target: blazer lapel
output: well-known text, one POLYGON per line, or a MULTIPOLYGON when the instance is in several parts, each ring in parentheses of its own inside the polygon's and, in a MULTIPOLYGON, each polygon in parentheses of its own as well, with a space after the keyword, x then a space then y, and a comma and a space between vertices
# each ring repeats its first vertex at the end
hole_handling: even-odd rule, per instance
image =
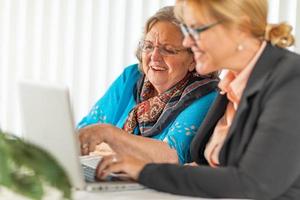
POLYGON ((210 109, 209 110, 205 118, 192 141, 190 147, 192 160, 198 163, 201 163, 206 162, 204 157, 204 151, 206 144, 208 141, 213 131, 215 126, 218 121, 224 114, 228 101, 226 95, 223 95, 219 93, 210 109))
POLYGON ((236 113, 225 142, 221 150, 220 155, 220 160, 223 164, 228 154, 229 144, 230 146, 230 141, 234 135, 238 135, 237 137, 241 138, 243 133, 240 133, 241 128, 244 127, 244 123, 245 117, 247 113, 251 107, 249 100, 249 98, 259 92, 263 86, 268 76, 272 70, 277 64, 282 57, 282 53, 279 48, 275 47, 268 43, 262 55, 258 61, 249 78, 248 82, 241 99, 238 109, 236 113))

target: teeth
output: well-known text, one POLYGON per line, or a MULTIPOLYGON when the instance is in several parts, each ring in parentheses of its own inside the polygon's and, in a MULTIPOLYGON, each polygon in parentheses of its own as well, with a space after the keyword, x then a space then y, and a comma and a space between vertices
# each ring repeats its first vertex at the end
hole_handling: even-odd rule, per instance
POLYGON ((167 69, 164 67, 155 66, 151 66, 150 65, 151 69, 159 71, 163 71, 167 69))

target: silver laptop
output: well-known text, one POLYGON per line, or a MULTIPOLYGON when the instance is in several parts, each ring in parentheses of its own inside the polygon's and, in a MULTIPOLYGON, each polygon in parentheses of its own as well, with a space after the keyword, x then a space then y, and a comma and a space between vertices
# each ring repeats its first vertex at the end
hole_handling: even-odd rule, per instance
MULTIPOLYGON (((142 189, 144 186, 132 181, 112 181, 94 182, 95 167, 100 160, 101 163, 101 157, 80 157, 79 150, 79 142, 77 138, 76 131, 74 124, 70 101, 68 88, 66 87, 39 82, 25 81, 21 81, 18 83, 19 91, 19 100, 22 125, 22 132, 25 139, 49 151, 60 163, 66 170, 71 180, 73 186, 78 189, 85 189, 90 191, 109 190, 109 191, 130 190, 142 189), (88 176, 84 179, 84 174, 88 176)), ((112 174, 111 178, 115 177, 118 175, 112 174)))

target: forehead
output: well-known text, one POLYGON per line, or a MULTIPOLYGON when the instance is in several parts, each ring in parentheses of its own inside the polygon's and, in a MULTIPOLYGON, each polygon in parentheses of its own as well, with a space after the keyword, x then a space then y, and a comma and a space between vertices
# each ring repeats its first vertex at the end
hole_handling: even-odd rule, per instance
POLYGON ((179 28, 175 25, 169 22, 163 21, 159 21, 152 25, 152 26, 148 33, 146 34, 145 39, 153 42, 156 41, 163 44, 168 44, 181 45, 183 40, 183 36, 179 28))

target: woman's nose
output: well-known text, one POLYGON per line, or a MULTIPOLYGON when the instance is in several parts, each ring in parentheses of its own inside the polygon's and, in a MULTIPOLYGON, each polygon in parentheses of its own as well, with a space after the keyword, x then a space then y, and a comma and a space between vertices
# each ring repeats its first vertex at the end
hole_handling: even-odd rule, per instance
POLYGON ((151 55, 151 59, 154 60, 161 60, 162 58, 162 54, 161 56, 159 47, 155 46, 157 47, 154 47, 154 48, 151 55))

